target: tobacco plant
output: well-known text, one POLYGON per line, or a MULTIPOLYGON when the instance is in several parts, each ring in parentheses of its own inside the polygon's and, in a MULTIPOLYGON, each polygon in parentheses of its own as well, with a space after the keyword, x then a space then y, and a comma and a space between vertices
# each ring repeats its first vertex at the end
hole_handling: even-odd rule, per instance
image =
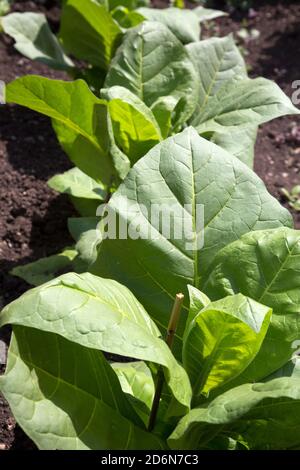
POLYGON ((13 333, 5 376, 0 377, 0 386, 19 424, 41 449, 291 449, 300 447, 299 399, 300 395, 299 365, 295 355, 299 342, 299 292, 300 232, 292 229, 292 217, 267 191, 261 180, 242 162, 218 146, 200 137, 195 129, 189 128, 158 144, 136 163, 108 203, 106 208, 116 215, 117 227, 122 222, 134 236, 123 238, 106 236, 104 216, 98 230, 103 234, 88 274, 69 273, 31 290, 4 308, 0 316, 0 325, 13 324, 13 333), (166 331, 173 302, 178 291, 186 295, 172 353, 162 338, 166 331), (145 211, 154 203, 164 204, 164 214, 169 215, 175 227, 168 237, 163 232, 161 219, 150 220, 145 211), (111 353, 135 359, 127 363, 109 362, 103 353, 111 353), (182 217, 190 228, 182 239, 174 236, 182 217), (150 427, 148 422, 153 415, 154 396, 159 399, 158 412, 150 427), (204 205, 204 218, 199 226, 197 206, 204 205), (157 395, 157 379, 161 384, 164 373, 162 394, 157 395), (155 237, 146 237, 150 227, 155 237), (204 237, 204 245, 197 242, 204 237))
POLYGON ((34 275, 35 283, 50 279, 60 268, 82 270, 87 269, 81 260, 90 254, 82 251, 82 247, 88 238, 93 250, 98 240, 94 238, 96 221, 96 207, 107 200, 127 174, 131 166, 150 150, 153 146, 191 124, 200 135, 224 148, 251 167, 253 163, 253 152, 258 126, 271 119, 287 114, 300 113, 276 84, 262 78, 248 79, 244 61, 231 36, 198 41, 183 45, 165 25, 158 22, 147 21, 127 31, 122 42, 109 66, 100 97, 95 96, 84 81, 78 80, 69 82, 34 76, 25 76, 9 84, 7 88, 7 100, 32 109, 50 117, 59 141, 76 167, 62 175, 56 176, 48 182, 52 188, 70 195, 75 206, 84 219, 70 220, 70 230, 76 241, 80 260, 59 254, 50 261, 55 267, 55 260, 59 261, 57 269, 49 273, 46 279, 42 268, 47 265, 47 259, 41 263, 15 269, 13 273, 19 275, 28 281, 33 279, 32 270, 42 271, 41 277, 34 275))

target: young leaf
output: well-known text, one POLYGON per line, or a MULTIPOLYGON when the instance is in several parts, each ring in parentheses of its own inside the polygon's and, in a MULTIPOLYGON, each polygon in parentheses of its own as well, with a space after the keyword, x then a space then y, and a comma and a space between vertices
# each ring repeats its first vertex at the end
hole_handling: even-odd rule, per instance
POLYGON ((112 280, 102 279, 87 273, 79 275, 72 273, 68 273, 37 288, 31 290, 4 308, 0 316, 0 326, 9 323, 16 325, 20 325, 58 334, 71 341, 86 347, 156 363, 163 366, 167 382, 174 396, 185 411, 189 408, 191 393, 188 377, 184 370, 175 359, 167 345, 160 337, 160 333, 156 326, 142 306, 127 288, 112 280))
POLYGON ((72 271, 72 263, 78 254, 76 249, 69 248, 65 248, 62 252, 48 257, 42 258, 38 260, 31 263, 13 268, 9 273, 20 278, 24 280, 29 284, 34 286, 38 286, 54 278, 63 270, 67 268, 72 271))
POLYGON ((158 9, 143 7, 136 10, 146 19, 152 21, 156 21, 161 23, 168 27, 177 38, 184 44, 199 40, 200 36, 200 25, 198 17, 195 15, 193 10, 176 8, 177 7, 171 7, 163 9, 158 9))
POLYGON ((214 299, 240 292, 272 308, 274 312, 269 330, 261 349, 255 360, 244 372, 240 378, 244 381, 257 381, 284 365, 290 358, 292 353, 299 345, 293 341, 299 340, 300 317, 299 313, 300 305, 300 277, 299 272, 300 250, 300 236, 299 231, 283 228, 272 230, 260 231, 247 234, 221 251, 216 257, 206 282, 203 287, 204 291, 214 299))
POLYGON ((184 47, 167 27, 160 23, 147 21, 128 31, 111 64, 105 82, 106 88, 116 85, 122 86, 128 89, 142 100, 150 108, 161 96, 173 96, 176 104, 183 97, 186 101, 184 121, 191 116, 195 106, 195 97, 198 87, 198 78, 194 67, 184 47))
POLYGON ((107 193, 102 184, 95 181, 95 180, 84 173, 76 167, 65 172, 65 173, 53 176, 48 182, 49 186, 59 192, 69 194, 71 200, 77 211, 84 217, 94 217, 100 204, 105 200, 107 193))
MULTIPOLYGON (((188 128, 183 132, 160 143, 134 165, 124 182, 113 195, 109 202, 108 207, 125 226, 127 230, 127 239, 120 239, 116 233, 116 239, 105 239, 101 244, 97 261, 91 269, 93 273, 118 280, 128 286, 142 302, 160 327, 166 328, 174 297, 178 291, 187 294, 187 283, 199 288, 205 281, 209 266, 220 249, 249 231, 264 228, 273 228, 292 224, 291 216, 266 190, 264 184, 249 168, 220 148, 200 137, 194 129, 188 128), (170 223, 170 233, 160 222, 161 217, 152 216, 154 204, 163 215, 164 223, 170 223), (202 220, 202 209, 204 205, 204 220, 202 220), (205 245, 201 246, 204 235, 205 245), (182 233, 185 226, 186 233, 182 233)), ((177 332, 177 339, 181 339, 187 310, 186 302, 180 326, 177 332)))
POLYGON ((180 421, 177 427, 168 440, 170 447, 174 449, 202 449, 220 431, 225 432, 228 437, 238 435, 243 437, 243 441, 247 443, 250 449, 286 449, 300 444, 300 380, 293 378, 279 378, 267 383, 245 384, 230 390, 217 398, 207 405, 194 409, 180 421))
POLYGON ((71 235, 76 242, 77 242, 84 233, 90 230, 95 230, 100 221, 100 217, 72 217, 68 219, 68 228, 71 235))
POLYGON ((95 199, 99 201, 103 201, 107 194, 102 184, 96 181, 84 173, 76 167, 61 174, 56 175, 51 178, 48 182, 49 187, 61 193, 65 193, 77 198, 91 199, 95 199))
POLYGON ((183 363, 191 382, 195 399, 201 395, 208 395, 210 391, 222 386, 239 375, 245 369, 258 353, 269 326, 272 310, 240 294, 237 294, 209 304, 201 310, 190 324, 184 338, 183 347, 183 363))
POLYGON ((68 71, 74 67, 72 60, 66 56, 59 42, 56 37, 51 31, 45 15, 40 13, 24 12, 26 13, 13 13, 2 18, 1 22, 4 32, 12 37, 15 41, 15 48, 27 58, 41 62, 54 68, 68 71))
POLYGON ((185 335, 186 335, 189 329, 190 324, 203 308, 204 308, 211 303, 210 299, 202 292, 193 286, 188 284, 187 289, 188 287, 189 298, 190 300, 188 317, 186 321, 185 330, 184 336, 185 335))
POLYGON ((144 403, 149 412, 151 407, 155 389, 152 375, 150 370, 143 361, 139 361, 135 362, 130 362, 122 363, 114 362, 110 364, 117 375, 123 392, 131 395, 138 400, 144 403))
POLYGON ((84 60, 95 66, 97 66, 105 70, 107 69, 118 45, 120 40, 122 31, 118 25, 114 20, 104 5, 98 4, 92 0, 68 0, 62 11, 60 32, 59 36, 65 49, 79 59, 84 60))
POLYGON ((134 449, 159 449, 164 444, 156 437, 146 432, 141 421, 121 390, 117 378, 100 351, 84 347, 69 341, 58 335, 35 329, 15 327, 9 353, 6 374, 0 378, 0 388, 9 403, 15 417, 24 430, 40 449, 49 450, 67 450, 134 449))
POLYGON ((111 119, 115 141, 122 150, 129 158, 132 164, 136 162, 139 158, 143 156, 157 143, 162 139, 159 127, 152 112, 139 98, 124 87, 114 86, 110 88, 101 90, 101 96, 108 101, 108 107, 111 119))
POLYGON ((15 103, 39 112, 51 118, 60 143, 75 165, 85 173, 94 179, 103 183, 110 183, 112 176, 115 172, 113 162, 109 154, 109 143, 107 133, 107 113, 106 104, 92 93, 85 82, 81 80, 70 82, 49 79, 33 75, 29 75, 18 79, 7 85, 7 102, 15 103))

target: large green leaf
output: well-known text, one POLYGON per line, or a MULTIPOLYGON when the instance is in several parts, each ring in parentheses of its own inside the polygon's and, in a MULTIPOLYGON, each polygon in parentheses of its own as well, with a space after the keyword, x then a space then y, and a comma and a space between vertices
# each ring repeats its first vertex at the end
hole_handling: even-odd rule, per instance
POLYGON ((129 158, 132 164, 136 162, 139 158, 143 156, 157 143, 162 139, 160 129, 151 110, 135 95, 125 88, 116 86, 110 88, 101 90, 102 97, 108 101, 108 107, 111 119, 114 136, 116 142, 120 148, 129 158))
POLYGON ((19 277, 24 280, 29 284, 36 286, 38 286, 52 279, 58 275, 63 270, 68 269, 72 270, 72 263, 79 252, 72 248, 65 248, 63 251, 57 254, 46 257, 25 265, 15 267, 9 272, 13 275, 19 277))
MULTIPOLYGON (((278 117, 289 114, 299 114, 300 111, 294 107, 290 100, 274 82, 261 78, 255 79, 233 80, 226 82, 201 110, 197 110, 190 122, 197 130, 200 134, 205 133, 217 133, 215 140, 221 144, 225 133, 233 133, 229 139, 234 143, 234 138, 239 138, 236 133, 244 133, 248 128, 250 133, 254 133, 257 126, 278 117)), ((245 162, 249 164, 249 154, 246 154, 245 162)), ((249 146, 248 138, 245 140, 245 147, 249 146)))
POLYGON ((203 112, 210 103, 213 97, 228 81, 235 80, 247 77, 246 65, 242 56, 234 41, 233 37, 231 35, 221 38, 212 38, 187 45, 186 49, 192 60, 198 73, 200 81, 198 103, 194 115, 194 119, 200 119, 203 112))
MULTIPOLYGON (((127 230, 127 234, 136 238, 120 239, 116 232, 116 239, 104 239, 100 246, 97 262, 92 268, 93 273, 118 280, 128 286, 143 303, 145 307, 160 327, 166 328, 175 295, 179 292, 187 293, 187 283, 199 288, 205 281, 209 267, 218 251, 247 232, 264 228, 273 228, 292 224, 291 216, 267 191, 261 180, 245 165, 219 147, 201 138, 194 129, 189 128, 181 133, 167 139, 155 147, 143 158, 134 165, 124 182, 113 195, 108 205, 109 210, 120 220, 127 230), (163 228, 162 224, 150 210, 157 208, 166 224, 170 221, 170 233, 163 228), (202 231, 202 212, 204 208, 204 227, 202 231), (183 237, 183 225, 187 232, 183 237), (202 247, 203 235, 205 243, 202 247)), ((187 312, 186 301, 177 337, 181 338, 187 312)))
POLYGON ((163 96, 173 96, 176 104, 181 98, 185 102, 183 122, 192 114, 195 106, 195 98, 199 84, 195 68, 184 47, 168 28, 161 23, 147 21, 128 31, 111 64, 105 83, 106 88, 116 85, 125 87, 140 98, 149 108, 163 96))
POLYGON ((40 449, 52 450, 117 449, 158 449, 163 446, 159 439, 145 431, 141 422, 121 390, 117 378, 100 351, 84 347, 65 339, 58 335, 30 328, 15 327, 8 357, 8 363, 5 376, 0 377, 0 388, 9 403, 15 418, 28 435, 33 439, 40 449))
POLYGON ((30 327, 57 334, 83 346, 129 357, 154 362, 163 366, 167 382, 177 400, 183 407, 188 408, 191 396, 189 380, 184 370, 177 362, 166 344, 160 337, 159 331, 144 309, 127 288, 112 280, 102 279, 87 273, 80 275, 73 273, 68 273, 37 288, 31 290, 4 308, 0 316, 0 326, 8 323, 30 327))
POLYGON ((55 35, 51 31, 45 15, 40 13, 24 12, 26 13, 13 13, 6 16, 1 20, 4 32, 12 37, 15 41, 15 48, 22 54, 30 59, 39 61, 57 69, 70 70, 74 65, 72 61, 65 54, 55 35))
POLYGON ((61 25, 59 35, 63 45, 66 50, 74 55, 76 58, 84 60, 94 65, 106 70, 115 52, 121 37, 121 30, 104 5, 98 4, 92 0, 68 0, 62 10, 61 25))
POLYGON ((54 128, 61 144, 75 165, 91 177, 104 183, 110 183, 114 169, 113 162, 109 154, 109 142, 107 134, 107 113, 106 104, 92 93, 85 82, 79 79, 73 82, 68 82, 57 80, 52 80, 38 76, 30 75, 18 79, 7 85, 7 102, 12 102, 29 108, 52 118, 54 128))
POLYGON ((200 25, 199 20, 192 10, 173 7, 162 9, 158 9, 143 7, 136 10, 146 19, 152 21, 157 21, 167 26, 178 39, 184 44, 199 40, 200 36, 200 25))
POLYGON ((215 299, 239 292, 271 307, 274 313, 269 330, 260 352, 253 363, 245 370, 240 379, 244 381, 257 381, 284 365, 290 358, 294 350, 299 347, 299 343, 293 341, 299 340, 300 322, 300 232, 286 228, 281 229, 260 231, 247 234, 221 251, 216 257, 203 289, 211 298, 215 299))
POLYGON ((275 83, 261 78, 253 80, 248 79, 244 61, 231 35, 224 38, 213 38, 188 45, 186 48, 198 72, 201 84, 198 95, 198 102, 194 113, 189 122, 197 129, 200 134, 206 134, 216 143, 233 153, 250 166, 253 166, 253 150, 258 126, 267 121, 286 114, 295 114, 299 113, 288 98, 275 83))
POLYGON ((175 449, 197 449, 205 447, 210 440, 218 433, 223 432, 228 436, 242 436, 244 441, 253 449, 286 449, 290 447, 299 446, 300 442, 300 380, 292 378, 279 378, 267 383, 248 384, 242 385, 229 391, 217 398, 208 405, 194 409, 180 421, 177 427, 168 440, 169 445, 175 449))
POLYGON ((271 315, 271 309, 262 305, 247 297, 237 294, 209 304, 201 310, 191 323, 185 336, 183 346, 183 363, 191 382, 195 399, 201 395, 207 395, 212 390, 222 386, 239 375, 255 357, 260 348, 269 326, 271 315))

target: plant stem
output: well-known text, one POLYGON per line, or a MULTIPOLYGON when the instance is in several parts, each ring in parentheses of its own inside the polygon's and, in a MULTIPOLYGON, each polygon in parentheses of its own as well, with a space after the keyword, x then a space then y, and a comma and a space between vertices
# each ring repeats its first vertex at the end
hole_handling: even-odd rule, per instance
MULTIPOLYGON (((173 306, 167 330, 166 342, 171 351, 179 319, 182 305, 185 296, 181 293, 177 293, 173 306)), ((152 431, 154 427, 158 410, 163 387, 164 383, 164 374, 161 366, 158 371, 154 398, 150 414, 148 427, 148 431, 152 431)))

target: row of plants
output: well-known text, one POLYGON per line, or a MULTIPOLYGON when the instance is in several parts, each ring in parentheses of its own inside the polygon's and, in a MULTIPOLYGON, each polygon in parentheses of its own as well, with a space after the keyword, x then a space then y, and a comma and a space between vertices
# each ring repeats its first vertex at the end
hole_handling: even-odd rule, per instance
POLYGON ((21 77, 7 86, 7 100, 50 116, 58 140, 76 167, 49 180, 50 186, 70 195, 82 217, 70 219, 68 224, 77 244, 60 254, 14 270, 17 274, 37 286, 4 308, 0 316, 0 325, 14 325, 5 376, 0 376, 0 387, 20 425, 41 449, 290 449, 300 447, 299 415, 300 381, 296 352, 299 345, 299 279, 300 233, 294 229, 291 216, 267 191, 263 183, 252 170, 254 147, 258 125, 285 114, 300 114, 275 83, 262 78, 248 79, 245 63, 231 36, 199 40, 201 18, 206 20, 221 14, 200 8, 192 11, 175 8, 156 10, 117 0, 110 4, 92 1, 67 0, 63 5, 60 32, 56 38, 43 19, 27 14, 9 14, 3 21, 4 30, 15 38, 18 50, 29 57, 69 71, 72 81, 58 81, 35 76, 21 77), (151 220, 151 205, 164 204, 164 214, 172 219, 175 230, 166 237, 161 219, 151 220), (108 213, 114 214, 117 227, 126 226, 132 237, 108 236, 106 223, 108 213), (103 352, 126 357, 128 363, 107 360, 103 352), (34 36, 28 35, 27 20, 39 25, 34 36), (186 222, 189 232, 179 239, 175 234, 186 222), (198 221, 198 206, 204 206, 203 220, 198 221), (57 270, 72 271, 55 278, 57 270), (94 213, 102 203, 102 213, 94 213))

